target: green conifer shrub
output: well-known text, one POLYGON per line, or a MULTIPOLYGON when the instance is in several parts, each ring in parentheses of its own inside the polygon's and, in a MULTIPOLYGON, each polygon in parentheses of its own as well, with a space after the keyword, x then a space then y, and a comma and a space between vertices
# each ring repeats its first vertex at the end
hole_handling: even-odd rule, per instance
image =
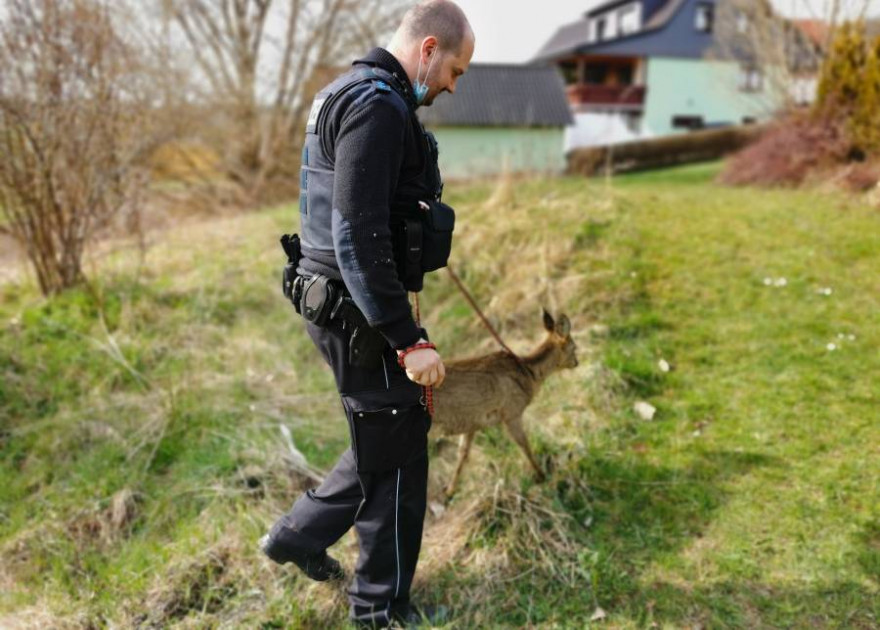
POLYGON ((880 156, 880 36, 872 46, 868 47, 862 72, 862 81, 856 99, 850 121, 850 131, 852 135, 853 144, 864 154, 870 156, 880 156))
POLYGON ((839 28, 821 71, 814 114, 821 121, 844 120, 852 147, 848 158, 860 161, 873 157, 880 157, 880 38, 873 42, 867 40, 864 21, 844 24, 839 28))

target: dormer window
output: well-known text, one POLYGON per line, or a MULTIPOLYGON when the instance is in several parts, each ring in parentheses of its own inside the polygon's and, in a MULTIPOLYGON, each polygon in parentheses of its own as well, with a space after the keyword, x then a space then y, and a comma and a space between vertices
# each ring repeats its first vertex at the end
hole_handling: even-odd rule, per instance
POLYGON ((597 41, 604 41, 607 37, 607 30, 608 23, 606 18, 603 17, 596 20, 595 32, 597 41))
POLYGON ((754 93, 763 91, 764 79, 763 74, 760 69, 752 65, 742 65, 740 69, 738 85, 740 91, 754 93))
POLYGON ((746 33, 749 27, 749 19, 747 14, 743 11, 738 9, 736 15, 736 19, 737 31, 742 34, 746 33))
POLYGON ((641 28, 639 23, 640 19, 640 5, 636 4, 631 4, 621 9, 618 14, 620 23, 620 34, 625 35, 636 32, 641 28))
POLYGON ((630 2, 616 8, 591 17, 589 24, 588 41, 597 42, 612 40, 618 37, 638 32, 641 28, 642 10, 640 2, 630 2))
POLYGON ((702 2, 696 6, 695 23, 696 30, 702 33, 711 33, 713 29, 714 17, 714 3, 702 2))

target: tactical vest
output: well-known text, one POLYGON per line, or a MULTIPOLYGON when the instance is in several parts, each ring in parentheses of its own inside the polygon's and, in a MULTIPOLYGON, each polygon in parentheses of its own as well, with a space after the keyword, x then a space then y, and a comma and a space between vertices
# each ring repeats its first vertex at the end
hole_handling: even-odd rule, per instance
POLYGON ((420 141, 422 168, 418 174, 406 180, 399 181, 392 200, 390 226, 393 239, 393 250, 399 278, 407 291, 421 291, 424 273, 445 266, 448 258, 454 221, 454 211, 441 202, 443 185, 438 166, 438 150, 436 140, 431 132, 425 130, 392 74, 379 67, 358 65, 355 69, 339 77, 316 96, 309 114, 302 157, 300 188, 301 240, 306 255, 310 251, 333 258, 334 250, 331 227, 334 181, 334 160, 324 146, 324 133, 327 116, 339 98, 357 86, 372 82, 378 91, 391 95, 392 91, 406 102, 414 132, 420 141), (429 205, 427 211, 420 201, 429 205))

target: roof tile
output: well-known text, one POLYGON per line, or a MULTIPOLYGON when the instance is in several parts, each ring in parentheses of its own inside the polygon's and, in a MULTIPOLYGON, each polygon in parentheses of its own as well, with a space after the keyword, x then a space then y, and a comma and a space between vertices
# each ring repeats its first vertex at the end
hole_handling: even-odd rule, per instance
POLYGON ((419 117, 425 125, 443 126, 472 126, 559 127, 573 124, 562 78, 555 67, 505 64, 471 64, 469 69, 458 81, 455 95, 444 94, 438 97, 432 106, 418 108, 419 117))

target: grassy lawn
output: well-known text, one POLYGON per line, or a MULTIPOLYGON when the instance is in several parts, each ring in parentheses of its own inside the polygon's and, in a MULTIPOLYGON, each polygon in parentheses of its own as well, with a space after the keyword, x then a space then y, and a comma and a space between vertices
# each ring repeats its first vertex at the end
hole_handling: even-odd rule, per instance
MULTIPOLYGON (((880 371, 880 213, 843 198, 807 192, 724 189, 713 184, 714 164, 616 178, 611 185, 575 178, 449 186, 449 202, 459 210, 453 265, 514 349, 524 352, 541 340, 540 306, 570 316, 582 364, 550 378, 528 412, 527 424, 536 453, 550 473, 546 484, 534 484, 521 453, 498 428, 479 434, 456 499, 430 510, 413 598, 448 603, 456 617, 448 627, 769 628, 880 628, 880 391, 876 376, 880 371), (643 420, 632 408, 640 400, 657 407, 653 420, 643 420)), ((93 292, 72 292, 46 303, 26 280, 0 286, 0 627, 180 627, 335 628, 346 621, 345 592, 307 581, 258 557, 253 543, 308 484, 291 469, 282 423, 313 467, 328 470, 349 442, 333 380, 279 289, 280 233, 296 229, 292 206, 175 229, 152 246, 143 265, 130 253, 102 257, 93 292)), ((495 348, 444 272, 430 277, 421 301, 426 326, 446 357, 495 348)), ((435 502, 455 463, 455 443, 434 441, 430 499, 435 502)), ((358 553, 352 531, 331 550, 350 570, 358 553)))

